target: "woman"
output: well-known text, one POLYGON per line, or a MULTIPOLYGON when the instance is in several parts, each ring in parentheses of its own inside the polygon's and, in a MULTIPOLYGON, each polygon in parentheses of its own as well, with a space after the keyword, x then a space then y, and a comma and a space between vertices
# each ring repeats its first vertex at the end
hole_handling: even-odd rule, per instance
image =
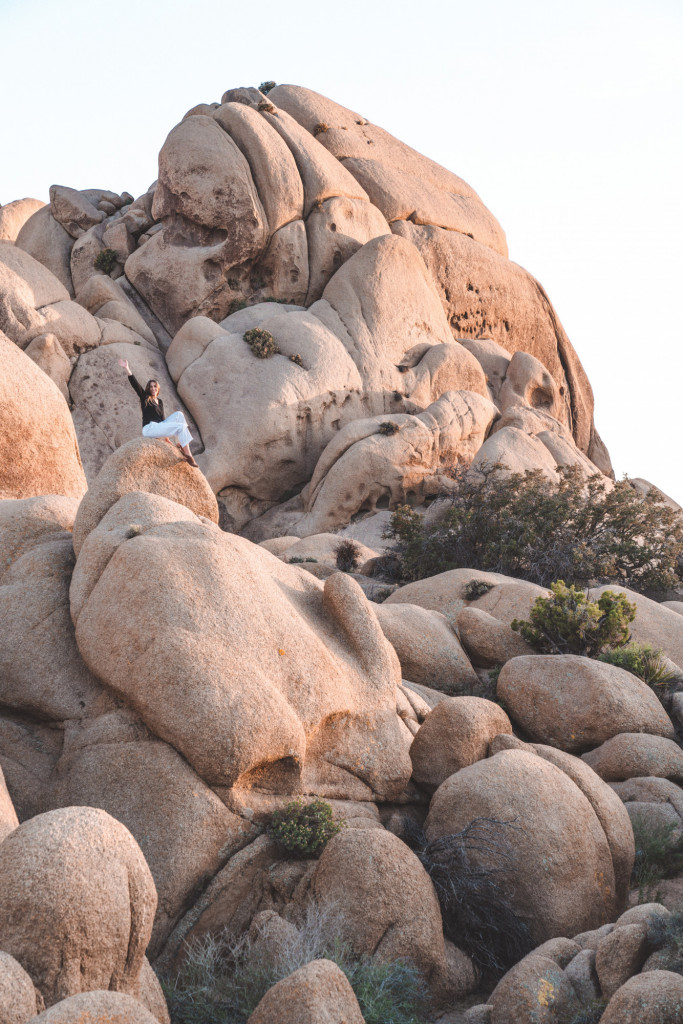
POLYGON ((159 396, 160 388, 158 381, 151 379, 143 389, 131 371, 127 360, 119 359, 119 364, 126 370, 130 384, 138 395, 141 405, 143 424, 142 435, 151 438, 162 438, 172 445, 171 437, 175 437, 178 448, 189 465, 199 468, 190 451, 189 445, 192 439, 183 413, 178 411, 165 418, 163 403, 159 396))

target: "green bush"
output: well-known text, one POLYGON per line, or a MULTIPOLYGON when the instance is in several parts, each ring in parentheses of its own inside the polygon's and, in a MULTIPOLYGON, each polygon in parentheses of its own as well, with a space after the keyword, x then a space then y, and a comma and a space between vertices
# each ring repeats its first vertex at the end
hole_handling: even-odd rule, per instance
POLYGON ((262 359, 269 358, 280 352, 271 334, 263 328, 252 328, 243 334, 243 339, 250 347, 254 355, 262 359))
POLYGON ((640 644, 633 642, 616 650, 604 652, 599 656, 599 660, 612 664, 631 672, 653 688, 664 690, 679 678, 668 667, 661 649, 655 648, 650 644, 640 644))
POLYGON ((283 811, 274 813, 270 828, 270 833, 275 842, 285 850, 298 857, 318 856, 332 837, 342 830, 343 822, 335 822, 330 804, 318 798, 307 805, 298 799, 289 803, 283 811))
POLYGON ((597 601, 591 601, 585 593, 572 586, 568 587, 561 580, 551 584, 552 595, 548 598, 538 597, 532 607, 529 621, 515 619, 511 624, 513 630, 518 631, 527 642, 540 652, 552 654, 571 654, 596 657, 606 650, 622 646, 630 640, 629 623, 635 618, 636 606, 628 601, 623 594, 605 590, 597 601))
POLYGON ((274 88, 275 88, 277 83, 271 80, 267 80, 269 81, 262 82, 259 87, 259 91, 266 95, 274 88))
POLYGON ((417 828, 410 830, 407 840, 427 871, 434 885, 441 908, 444 934, 469 955, 487 977, 499 977, 536 946, 526 925, 517 915, 510 905, 506 891, 504 875, 516 858, 514 848, 510 840, 510 832, 519 829, 514 823, 485 818, 476 818, 459 833, 445 836, 431 842, 417 828))
POLYGON ((340 541, 334 549, 336 566, 340 571, 347 572, 355 572, 359 566, 362 553, 361 549, 357 543, 351 539, 346 538, 340 541))
POLYGON ((669 590, 683 583, 683 513, 672 510, 654 488, 644 497, 624 479, 608 490, 604 478, 598 475, 586 481, 577 467, 561 468, 559 483, 554 483, 538 470, 502 476, 499 463, 475 476, 459 469, 454 472, 455 490, 445 499, 442 517, 425 525, 424 518, 404 505, 393 513, 390 534, 397 539, 396 552, 401 556, 403 580, 412 581, 459 567, 498 572, 545 586, 558 579, 583 586, 612 581, 640 592, 669 590))
POLYGON ((94 265, 96 269, 101 271, 106 274, 111 274, 117 264, 117 255, 114 249, 109 248, 105 248, 98 253, 94 261, 94 265))
POLYGON ((400 431, 400 425, 393 421, 385 421, 379 424, 378 432, 383 435, 388 436, 392 436, 400 431))
POLYGON ((259 937, 247 935, 237 940, 225 933, 217 939, 209 935, 189 947, 184 964, 174 979, 162 979, 172 1024, 244 1024, 268 990, 280 980, 312 960, 326 958, 337 964, 349 980, 367 1024, 420 1024, 426 991, 422 976, 409 961, 378 962, 368 957, 355 956, 349 946, 339 938, 344 923, 333 908, 323 910, 310 903, 298 930, 276 944, 259 942, 259 937))

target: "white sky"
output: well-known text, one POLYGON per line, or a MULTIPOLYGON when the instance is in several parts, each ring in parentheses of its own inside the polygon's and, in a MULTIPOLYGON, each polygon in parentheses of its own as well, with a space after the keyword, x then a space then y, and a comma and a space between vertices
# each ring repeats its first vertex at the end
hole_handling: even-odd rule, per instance
POLYGON ((30 195, 47 201, 50 183, 142 193, 155 178, 157 153, 166 135, 191 105, 219 100, 225 89, 271 79, 308 86, 357 111, 469 181, 507 232, 511 258, 531 271, 544 285, 588 373, 596 396, 596 424, 610 451, 617 475, 645 476, 683 504, 683 471, 679 449, 683 330, 680 322, 683 275, 683 3, 679 0, 518 0, 421 0, 350 0, 333 6, 316 1, 119 0, 109 5, 94 0, 0 0, 0 147, 0 203, 30 195))

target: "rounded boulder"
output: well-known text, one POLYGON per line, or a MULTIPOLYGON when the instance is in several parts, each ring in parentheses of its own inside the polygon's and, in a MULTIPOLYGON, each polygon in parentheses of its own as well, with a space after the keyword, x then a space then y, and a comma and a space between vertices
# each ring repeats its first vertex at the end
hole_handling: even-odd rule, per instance
POLYGON ((441 701, 424 720, 411 746, 410 755, 413 766, 413 777, 420 786, 430 792, 435 790, 448 778, 461 769, 486 757, 491 740, 500 733, 511 734, 512 729, 508 716, 500 706, 488 700, 471 696, 457 696, 441 701))
POLYGON ((659 736, 645 735, 638 733, 622 733, 609 739, 594 750, 582 755, 582 759, 605 781, 622 781, 637 777, 657 777, 683 781, 683 751, 673 740, 659 736))
POLYGON ((508 848, 508 856, 503 863, 494 850, 472 849, 469 854, 477 866, 490 866, 509 897, 510 906, 528 926, 536 943, 558 936, 569 936, 598 927, 613 918, 617 904, 614 869, 608 841, 590 801, 563 771, 526 750, 509 749, 460 770, 443 783, 433 796, 425 826, 429 840, 460 832, 480 817, 500 823, 501 840, 508 848))
POLYGON ((365 1024, 355 995, 347 978, 338 966, 330 960, 322 959, 309 962, 270 988, 249 1018, 248 1024, 365 1024))
POLYGON ((86 807, 70 807, 39 815, 23 823, 0 844, 0 948, 12 955, 29 974, 48 1006, 79 992, 101 989, 123 992, 135 991, 151 932, 157 900, 153 880, 141 851, 128 830, 104 811, 86 807))
POLYGON ((73 546, 77 556, 86 537, 98 524, 109 509, 126 493, 140 491, 158 495, 185 506, 197 515, 218 523, 218 507, 216 499, 206 479, 198 469, 189 466, 176 450, 161 440, 138 438, 123 445, 111 455, 91 484, 79 507, 73 527, 73 546))
POLYGON ((669 971, 654 970, 639 974, 629 979, 611 998, 601 1020, 601 1024, 679 1024, 683 1017, 683 978, 679 975, 669 971))
POLYGON ((535 655, 514 658, 506 663, 500 673, 497 686, 498 695, 504 700, 512 717, 533 740, 549 744, 571 753, 586 751, 623 732, 638 732, 673 737, 673 727, 666 713, 650 688, 631 673, 612 665, 576 655, 535 655))

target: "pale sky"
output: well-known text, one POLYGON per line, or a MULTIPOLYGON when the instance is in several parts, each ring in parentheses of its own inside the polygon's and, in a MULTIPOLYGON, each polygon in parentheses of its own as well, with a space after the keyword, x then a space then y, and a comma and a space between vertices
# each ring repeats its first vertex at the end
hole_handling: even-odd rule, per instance
POLYGON ((683 295, 683 3, 679 0, 543 0, 421 0, 350 0, 333 6, 314 0, 243 2, 119 0, 113 5, 81 0, 0 0, 1 204, 29 195, 46 201, 51 183, 142 193, 156 177, 157 153, 167 133, 195 103, 219 101, 225 89, 271 79, 310 87, 355 110, 466 179, 473 186, 506 230, 511 257, 542 281, 585 367, 595 392, 597 427, 608 447, 618 476, 646 477, 683 505, 683 471, 679 449, 683 333, 678 302, 683 295))

